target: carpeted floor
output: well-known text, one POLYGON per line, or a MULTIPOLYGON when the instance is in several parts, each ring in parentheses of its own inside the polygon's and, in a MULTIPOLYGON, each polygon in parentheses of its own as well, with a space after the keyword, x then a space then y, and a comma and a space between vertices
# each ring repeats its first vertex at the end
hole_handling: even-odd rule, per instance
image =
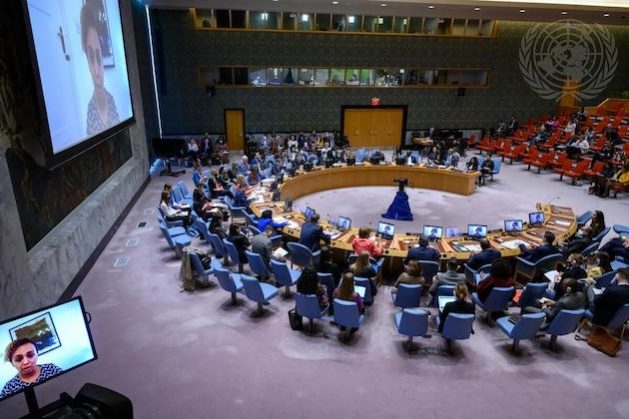
MULTIPOLYGON (((318 333, 312 337, 290 330, 286 313, 294 304, 292 299, 275 298, 262 318, 250 317, 255 305, 244 300, 236 308, 228 305, 229 296, 216 286, 192 294, 180 292, 179 263, 157 229, 154 212, 165 178, 153 179, 78 290, 92 316, 91 328, 100 359, 37 388, 40 405, 53 400, 62 390, 74 394, 84 382, 92 382, 118 390, 132 398, 137 418, 301 418, 348 417, 499 418, 545 417, 562 418, 629 418, 627 375, 629 368, 629 349, 622 350, 617 358, 610 358, 569 336, 559 338, 559 352, 549 351, 543 344, 548 338, 522 343, 522 355, 516 357, 507 351, 510 341, 496 328, 490 328, 479 319, 475 324, 476 333, 470 340, 458 342, 455 356, 446 355, 441 336, 417 340, 421 348, 414 356, 402 351, 403 338, 396 333, 388 290, 382 287, 361 328, 350 345, 343 344, 336 339, 337 329, 326 322, 318 322, 318 333), (118 257, 129 257, 127 266, 119 268, 113 266, 118 257), (136 246, 127 247, 131 238, 140 239, 136 246), (140 221, 149 221, 146 228, 137 228, 140 221)), ((424 222, 464 227, 468 222, 482 222, 498 228, 501 219, 512 216, 525 217, 537 201, 551 201, 580 210, 604 209, 609 223, 628 223, 629 198, 601 200, 587 195, 585 189, 556 181, 557 176, 526 174, 520 164, 505 168, 495 182, 469 198, 429 191, 410 191, 411 205, 418 219, 406 229, 415 232, 424 222)), ((377 221, 392 197, 394 188, 363 188, 352 191, 330 191, 304 198, 298 204, 312 204, 323 216, 349 215, 356 225, 377 221)), ((21 395, 0 403, 0 418, 12 418, 26 413, 26 405, 21 395)))

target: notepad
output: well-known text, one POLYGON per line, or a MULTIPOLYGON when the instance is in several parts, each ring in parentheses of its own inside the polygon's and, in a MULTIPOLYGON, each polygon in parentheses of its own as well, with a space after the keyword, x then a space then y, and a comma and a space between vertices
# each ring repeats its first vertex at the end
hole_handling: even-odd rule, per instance
POLYGON ((278 259, 283 258, 287 255, 288 255, 288 251, 282 248, 283 247, 278 247, 280 248, 275 249, 272 254, 273 254, 273 257, 278 258, 278 259))
POLYGON ((509 249, 514 249, 518 248, 521 244, 526 246, 527 243, 521 240, 517 239, 513 240, 511 240, 501 243, 502 246, 505 247, 509 249))
POLYGON ((569 226, 571 223, 567 221, 557 220, 553 222, 556 224, 562 226, 569 226))

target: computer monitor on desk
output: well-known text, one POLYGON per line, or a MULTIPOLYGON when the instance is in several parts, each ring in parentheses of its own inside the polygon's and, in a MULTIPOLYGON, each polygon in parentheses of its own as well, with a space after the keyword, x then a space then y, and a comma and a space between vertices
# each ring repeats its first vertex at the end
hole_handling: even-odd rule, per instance
POLYGON ((461 236, 459 228, 455 227, 447 227, 445 233, 445 234, 447 238, 454 237, 459 237, 461 236))
POLYGON ((469 224, 467 230, 467 236, 477 239, 485 238, 487 235, 487 225, 486 225, 469 224))
POLYGON ((543 212, 531 212, 533 213, 529 213, 529 225, 532 226, 542 226, 544 223, 544 216, 543 212))
POLYGON ((442 239, 443 227, 441 226, 429 225, 425 225, 423 228, 423 236, 427 237, 429 240, 433 241, 437 239, 442 239))
POLYGON ((351 227, 351 219, 346 217, 340 216, 339 216, 337 220, 337 228, 342 231, 346 231, 350 229, 351 227))
POLYGON ((508 220, 504 220, 504 226, 505 232, 509 233, 522 232, 523 230, 523 221, 519 219, 512 219, 508 220))
POLYGON ((393 238, 395 233, 395 226, 392 224, 380 221, 378 225, 377 234, 379 235, 383 238, 389 240, 393 238))

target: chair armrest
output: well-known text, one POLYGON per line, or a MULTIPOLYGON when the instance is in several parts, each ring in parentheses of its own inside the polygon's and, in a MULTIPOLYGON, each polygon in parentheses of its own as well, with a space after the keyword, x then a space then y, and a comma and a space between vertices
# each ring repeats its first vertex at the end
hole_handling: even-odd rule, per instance
POLYGON ((519 256, 516 256, 516 268, 518 264, 521 264, 528 268, 532 269, 535 267, 536 263, 529 261, 519 256))

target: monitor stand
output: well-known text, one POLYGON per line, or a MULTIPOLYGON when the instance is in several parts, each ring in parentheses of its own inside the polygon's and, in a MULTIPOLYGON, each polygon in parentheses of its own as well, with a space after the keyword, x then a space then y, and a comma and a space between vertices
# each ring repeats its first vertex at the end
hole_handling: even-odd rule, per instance
POLYGON ((57 410, 70 405, 73 399, 68 393, 61 393, 60 398, 53 402, 40 408, 38 404, 34 389, 33 386, 26 388, 24 392, 29 412, 29 414, 21 418, 24 419, 42 419, 47 415, 57 410))

